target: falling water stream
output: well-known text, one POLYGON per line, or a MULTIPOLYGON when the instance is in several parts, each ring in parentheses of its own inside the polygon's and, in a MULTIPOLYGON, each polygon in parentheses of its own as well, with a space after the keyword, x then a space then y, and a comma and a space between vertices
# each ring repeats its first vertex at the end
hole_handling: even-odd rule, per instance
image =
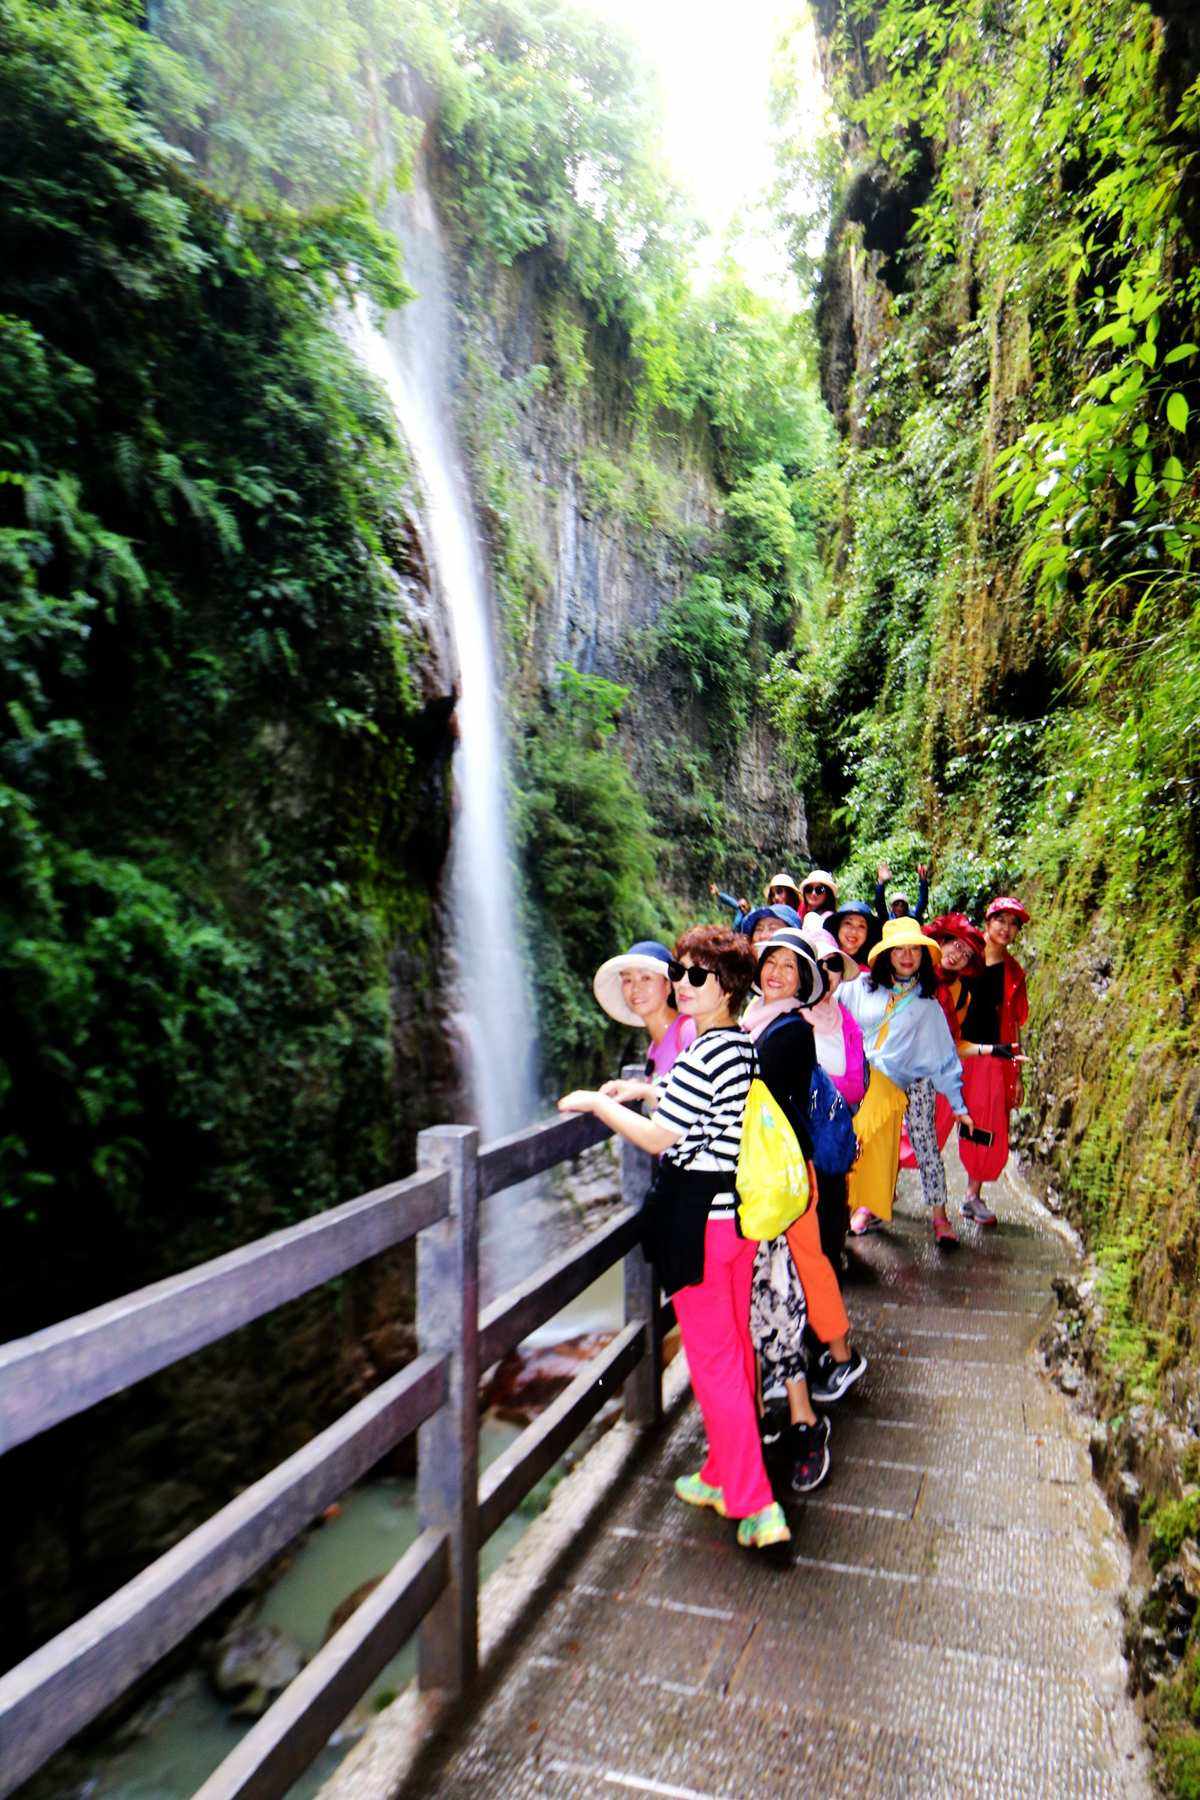
POLYGON ((484 556, 455 426, 456 400, 451 353, 453 316, 438 218, 428 189, 419 171, 410 191, 393 199, 387 221, 403 245, 405 274, 418 296, 377 327, 363 301, 354 316, 353 339, 359 355, 389 394, 417 476, 431 568, 450 623, 458 668, 457 749, 454 761, 455 807, 450 876, 453 950, 457 966, 458 1020, 466 1045, 467 1081, 472 1107, 485 1140, 517 1130, 532 1120, 537 1102, 534 1016, 521 942, 517 881, 508 823, 507 753, 492 639, 492 606, 484 556))
MULTIPOLYGON (((404 247, 405 275, 418 297, 380 323, 363 303, 342 325, 355 350, 391 398, 416 477, 422 526, 439 600, 449 619, 458 669, 457 724, 449 909, 456 1027, 463 1045, 469 1110, 485 1141, 530 1124, 538 1110, 536 1038, 528 969, 523 955, 517 878, 509 828, 506 746, 492 638, 492 611, 486 564, 455 424, 452 311, 444 247, 432 197, 419 167, 411 192, 394 198, 386 219, 404 247)), ((387 1569, 415 1538, 417 1526, 412 1482, 379 1480, 348 1494, 337 1518, 307 1539, 260 1609, 260 1621, 278 1626, 309 1655, 319 1647, 330 1611, 361 1583, 387 1569)), ((89 1800, 181 1800, 190 1795, 244 1734, 198 1670, 165 1695, 161 1719, 103 1766, 88 1786, 89 1800)), ((481 1282, 484 1301, 529 1271, 556 1244, 554 1195, 532 1183, 486 1202, 481 1235, 481 1282)), ((537 1334, 550 1342, 620 1321, 620 1267, 616 1267, 537 1334)), ((499 1530, 483 1553, 484 1576, 517 1541, 538 1501, 536 1493, 499 1530)), ((381 1703, 410 1677, 414 1653, 411 1646, 377 1678, 363 1704, 381 1703)), ((343 1753, 334 1745, 292 1791, 295 1800, 315 1793, 343 1753)), ((480 1462, 486 1464, 513 1440, 515 1427, 484 1421, 480 1462)))

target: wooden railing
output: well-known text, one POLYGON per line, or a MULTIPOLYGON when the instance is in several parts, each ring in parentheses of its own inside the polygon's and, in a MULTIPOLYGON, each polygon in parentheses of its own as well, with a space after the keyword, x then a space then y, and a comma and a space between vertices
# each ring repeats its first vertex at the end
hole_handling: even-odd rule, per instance
POLYGON ((654 1281, 636 1244, 636 1213, 649 1181, 649 1158, 621 1144, 622 1210, 599 1230, 479 1312, 478 1254, 480 1202, 577 1155, 609 1135, 591 1116, 559 1117, 480 1148, 477 1128, 445 1125, 420 1133, 417 1173, 225 1256, 0 1348, 0 1454, 385 1251, 416 1237, 418 1357, 294 1455, 260 1479, 102 1604, 0 1679, 0 1796, 9 1794, 115 1701, 398 1443, 417 1431, 419 1538, 318 1653, 199 1791, 204 1800, 283 1795, 403 1643, 418 1630, 418 1683, 453 1698, 477 1672, 478 1551, 621 1383, 627 1418, 642 1425, 657 1422, 661 1411, 661 1324, 654 1281), (625 1326, 543 1415, 478 1479, 479 1375, 624 1257, 625 1326))

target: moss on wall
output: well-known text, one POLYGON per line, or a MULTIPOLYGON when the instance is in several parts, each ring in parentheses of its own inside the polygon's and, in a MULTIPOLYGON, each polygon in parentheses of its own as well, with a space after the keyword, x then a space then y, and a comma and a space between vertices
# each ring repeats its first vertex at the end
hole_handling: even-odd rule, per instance
MULTIPOLYGON (((821 775, 812 810, 815 849, 861 887, 880 854, 901 868, 931 852, 934 906, 977 905, 992 891, 1021 892, 1035 915, 1021 953, 1030 970, 1032 1072, 1017 1132, 1034 1179, 1082 1230, 1095 1260, 1102 1316, 1096 1348, 1100 1403, 1119 1416, 1140 1405, 1193 1432, 1200 1417, 1200 1073, 1196 1066, 1200 643, 1193 556, 1200 525, 1194 423, 1200 308, 1194 253, 1200 96, 1148 6, 1053 4, 1032 10, 979 0, 934 9, 906 0, 863 6, 818 4, 824 61, 840 116, 845 166, 819 298, 827 395, 844 425, 844 502, 826 614, 813 621, 819 658, 796 657, 789 678, 821 775)), ((1146 1467, 1145 1479, 1175 1502, 1183 1476, 1167 1456, 1146 1467)), ((1182 1793, 1192 1748, 1177 1732, 1169 1760, 1182 1793)))

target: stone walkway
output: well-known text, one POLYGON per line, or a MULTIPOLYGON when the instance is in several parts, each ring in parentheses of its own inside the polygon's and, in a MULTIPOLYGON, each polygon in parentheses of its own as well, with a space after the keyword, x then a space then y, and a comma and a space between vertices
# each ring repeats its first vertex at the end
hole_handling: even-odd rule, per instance
POLYGON ((1031 1350, 1051 1306, 1050 1277, 1073 1260, 1068 1245, 1012 1186, 999 1190, 1000 1231, 964 1226, 961 1250, 938 1256, 907 1177, 894 1230, 856 1245, 861 1271, 846 1296, 871 1371, 834 1415, 834 1470, 826 1486, 790 1510, 795 1542, 781 1563, 736 1549, 732 1524, 678 1504, 670 1484, 702 1459, 702 1424, 690 1398, 620 1478, 598 1520, 533 1598, 522 1625, 491 1660, 478 1704, 422 1753, 390 1795, 519 1799, 526 1795, 808 1796, 1034 1797, 1137 1796, 1149 1791, 1133 1713, 1125 1697, 1116 1599, 1123 1576, 1122 1551, 1091 1476, 1083 1430, 1037 1370, 1031 1350))

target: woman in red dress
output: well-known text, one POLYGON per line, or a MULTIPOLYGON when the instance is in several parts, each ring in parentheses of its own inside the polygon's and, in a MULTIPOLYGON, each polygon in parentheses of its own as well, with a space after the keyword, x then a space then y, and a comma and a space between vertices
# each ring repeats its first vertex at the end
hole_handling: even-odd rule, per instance
POLYGON ((994 1226, 998 1219, 982 1198, 983 1185, 1000 1177, 1009 1156, 1009 1114, 1022 1100, 1020 1032, 1029 1018, 1025 974, 1009 948, 1030 916, 1021 902, 1010 896, 1000 896, 986 907, 982 972, 971 985, 970 996, 962 1026, 962 1042, 964 1102, 975 1125, 992 1133, 991 1144, 974 1143, 959 1137, 959 1153, 969 1181, 962 1214, 981 1225, 994 1226))

